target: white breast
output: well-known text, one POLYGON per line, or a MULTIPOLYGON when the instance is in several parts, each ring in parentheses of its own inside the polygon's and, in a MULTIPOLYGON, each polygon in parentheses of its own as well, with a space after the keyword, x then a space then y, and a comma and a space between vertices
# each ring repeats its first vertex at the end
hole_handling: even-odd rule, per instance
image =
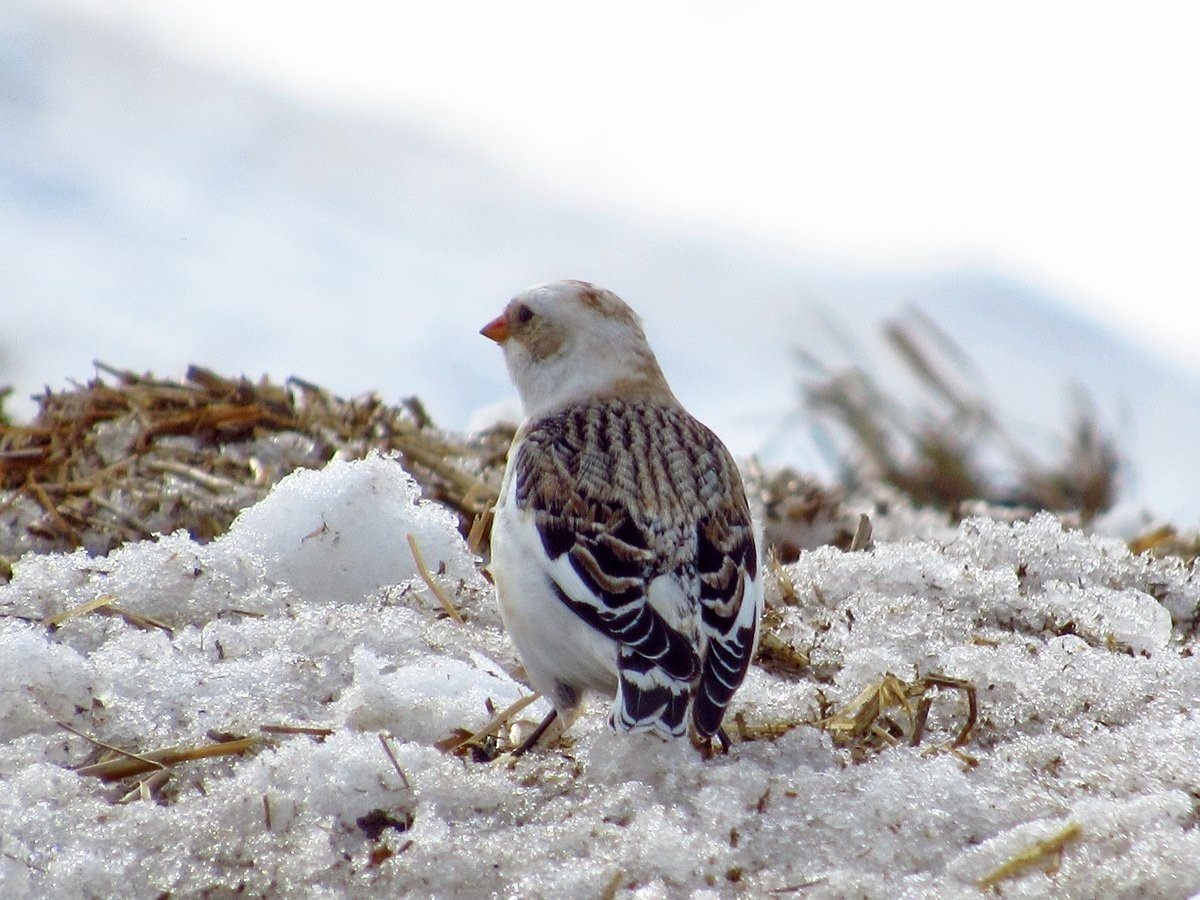
MULTIPOLYGON (((492 554, 491 570, 495 580, 502 619, 517 648, 533 687, 552 698, 560 695, 559 685, 565 685, 580 693, 584 690, 601 691, 611 696, 616 691, 617 649, 615 642, 603 636, 563 604, 555 592, 549 574, 551 565, 533 523, 531 514, 517 508, 507 483, 496 511, 491 540, 492 554)), ((565 555, 558 562, 568 566, 565 555)))

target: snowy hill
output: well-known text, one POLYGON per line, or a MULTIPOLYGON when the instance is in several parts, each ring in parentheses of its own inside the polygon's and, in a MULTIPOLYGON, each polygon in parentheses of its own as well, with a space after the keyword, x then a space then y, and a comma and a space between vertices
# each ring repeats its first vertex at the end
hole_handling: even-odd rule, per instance
POLYGON ((452 147, 400 123, 302 107, 163 56, 136 34, 117 33, 85 20, 16 2, 0 18, 0 110, 5 136, 0 152, 0 284, 5 330, 0 336, 0 379, 16 383, 19 412, 33 408, 23 398, 43 385, 90 377, 92 359, 177 376, 190 361, 245 374, 300 375, 347 394, 376 388, 389 397, 418 394, 442 423, 461 428, 476 408, 512 395, 499 357, 475 332, 516 291, 537 281, 580 276, 614 288, 641 312, 664 367, 683 400, 745 455, 770 445, 773 458, 816 469, 821 463, 802 433, 779 439, 780 425, 796 403, 796 348, 837 356, 841 347, 824 322, 856 336, 864 356, 884 364, 872 336, 879 318, 912 301, 962 343, 1003 413, 1048 443, 1062 421, 1070 384, 1087 385, 1135 468, 1129 496, 1186 525, 1200 521, 1200 474, 1192 464, 1194 437, 1200 433, 1200 383, 1070 312, 1033 288, 992 273, 957 271, 866 275, 769 248, 740 246, 717 236, 679 236, 685 227, 629 221, 575 208, 488 164, 486 151, 452 147))

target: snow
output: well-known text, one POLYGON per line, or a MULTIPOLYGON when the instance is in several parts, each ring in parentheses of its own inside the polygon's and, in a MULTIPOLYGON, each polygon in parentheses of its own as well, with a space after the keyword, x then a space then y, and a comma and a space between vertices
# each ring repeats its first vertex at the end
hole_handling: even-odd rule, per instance
MULTIPOLYGON (((594 701, 562 745, 507 762, 480 763, 441 752, 433 744, 460 729, 478 730, 497 710, 528 694, 484 579, 445 509, 425 501, 395 459, 374 456, 290 475, 218 540, 201 546, 182 533, 124 546, 107 557, 27 554, 0 593, 0 885, 3 897, 221 893, 335 895, 481 895, 674 897, 800 889, 811 896, 977 896, 977 881, 1072 825, 1080 829, 1060 850, 1002 879, 1005 896, 1186 895, 1200 890, 1196 759, 1200 757, 1200 671, 1190 634, 1200 586, 1183 564, 1132 556, 1122 543, 1069 530, 1050 514, 1012 524, 977 517, 956 526, 901 509, 877 520, 878 543, 866 552, 814 551, 781 570, 771 598, 776 633, 812 659, 799 677, 754 667, 733 706, 747 726, 803 721, 774 740, 738 740, 729 755, 705 761, 690 745, 610 732, 603 703, 594 701), (938 692, 921 745, 852 750, 813 724, 824 704, 838 709, 889 672, 903 679, 938 673, 972 682, 978 691, 979 722, 960 753, 944 749, 966 716, 958 691, 938 692), (262 724, 329 729, 326 735, 276 733, 249 755, 176 763, 160 799, 117 800, 129 789, 74 772, 94 748, 58 723, 133 752, 209 743, 211 735, 261 735, 262 724), (120 615, 78 614, 49 629, 41 621, 101 597, 170 628, 136 627, 120 615), (413 563, 408 533, 466 622, 444 615, 413 563)), ((533 722, 547 710, 541 700, 522 714, 533 722)))

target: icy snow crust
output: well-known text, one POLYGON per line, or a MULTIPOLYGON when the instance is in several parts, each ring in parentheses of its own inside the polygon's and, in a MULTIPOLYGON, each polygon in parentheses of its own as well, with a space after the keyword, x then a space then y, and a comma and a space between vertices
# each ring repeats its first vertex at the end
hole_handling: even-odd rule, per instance
POLYGON ((1132 557, 1122 544, 1065 530, 1049 515, 1016 526, 979 519, 859 553, 815 551, 786 569, 779 635, 812 655, 811 675, 783 677, 755 667, 733 705, 748 724, 817 719, 821 697, 840 707, 888 671, 906 679, 932 671, 972 681, 979 689, 980 721, 962 756, 941 751, 963 721, 963 703, 950 691, 936 700, 924 744, 854 755, 809 723, 774 740, 736 741, 731 754, 704 762, 689 745, 610 733, 604 704, 595 699, 564 745, 507 764, 480 764, 437 751, 432 742, 488 721, 487 699, 499 709, 527 693, 486 583, 445 510, 424 501, 396 461, 376 457, 291 475, 219 540, 202 547, 181 533, 125 547, 105 558, 28 555, 0 596, 0 896, 184 896, 241 889, 248 894, 526 896, 711 896, 798 888, 805 896, 978 896, 977 880, 1074 822, 1081 831, 1061 852, 1003 880, 1005 896, 1184 896, 1199 890, 1200 665, 1185 638, 1200 595, 1195 578, 1180 565, 1132 557), (208 733, 255 735, 263 723, 328 727, 329 737, 283 736, 251 755, 176 765, 162 801, 114 802, 127 789, 72 772, 93 750, 57 721, 129 751, 208 743, 208 733), (142 630, 111 614, 74 617, 52 632, 38 621, 104 595, 171 628, 142 630), (417 574, 405 537, 410 532, 467 621, 448 619, 417 574), (358 820, 377 809, 396 823, 373 838, 358 820), (386 733, 404 778, 384 753, 379 734, 386 733))

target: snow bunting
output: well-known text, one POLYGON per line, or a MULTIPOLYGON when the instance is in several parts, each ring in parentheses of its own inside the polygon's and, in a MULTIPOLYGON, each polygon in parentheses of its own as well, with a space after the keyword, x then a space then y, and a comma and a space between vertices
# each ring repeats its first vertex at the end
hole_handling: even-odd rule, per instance
POLYGON ((567 728, 580 711, 586 690, 614 695, 610 723, 619 730, 680 737, 689 731, 706 743, 718 735, 725 710, 742 682, 755 649, 763 603, 760 544, 737 467, 719 438, 685 411, 670 390, 634 312, 613 293, 577 280, 536 286, 517 296, 481 333, 499 344, 527 415, 510 450, 493 524, 491 569, 502 616, 533 686, 550 699, 555 709, 525 747, 533 743, 556 714, 567 728))

